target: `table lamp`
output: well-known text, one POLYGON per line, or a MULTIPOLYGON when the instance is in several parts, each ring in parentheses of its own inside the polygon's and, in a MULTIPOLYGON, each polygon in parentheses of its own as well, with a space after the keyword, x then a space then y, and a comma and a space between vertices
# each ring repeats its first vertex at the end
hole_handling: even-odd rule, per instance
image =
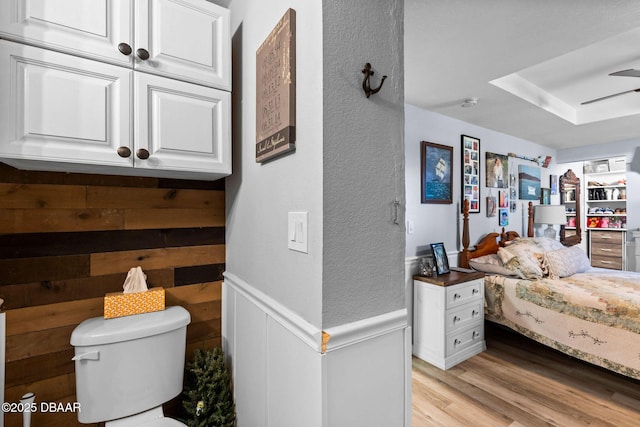
POLYGON ((557 234, 555 229, 553 227, 554 224, 562 225, 566 224, 566 214, 564 205, 536 205, 534 208, 534 222, 540 224, 548 224, 548 227, 544 231, 543 236, 555 239, 557 234))

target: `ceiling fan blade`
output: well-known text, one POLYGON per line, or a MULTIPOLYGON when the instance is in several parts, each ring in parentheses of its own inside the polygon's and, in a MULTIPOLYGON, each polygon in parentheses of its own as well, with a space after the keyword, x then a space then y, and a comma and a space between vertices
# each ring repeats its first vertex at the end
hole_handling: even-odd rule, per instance
POLYGON ((585 105, 593 103, 607 99, 619 96, 625 94, 633 92, 640 92, 640 88, 636 89, 635 89, 622 92, 606 96, 583 102, 579 105, 585 105))
POLYGON ((640 77, 640 70, 634 69, 628 69, 608 74, 611 76, 619 76, 636 77, 640 77))

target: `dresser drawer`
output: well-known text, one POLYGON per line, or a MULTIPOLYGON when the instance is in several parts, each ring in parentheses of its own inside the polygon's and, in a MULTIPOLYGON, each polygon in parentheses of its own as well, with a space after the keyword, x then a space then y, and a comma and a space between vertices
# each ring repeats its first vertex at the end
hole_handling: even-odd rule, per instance
POLYGON ((591 252, 592 256, 621 258, 623 250, 621 245, 616 245, 597 243, 592 243, 591 252))
POLYGON ((475 344, 484 340, 484 326, 483 322, 479 322, 476 326, 446 335, 446 348, 445 353, 447 358, 475 344))
POLYGON ((483 279, 479 279, 446 288, 446 308, 452 308, 476 301, 482 300, 482 293, 483 279))
POLYGON ((446 311, 445 318, 445 329, 446 333, 470 326, 482 319, 482 300, 475 301, 476 302, 462 306, 458 308, 454 308, 446 311))
POLYGON ((592 245, 599 243, 622 245, 623 241, 623 233, 618 231, 590 231, 591 241, 592 245))
POLYGON ((605 268, 611 269, 622 270, 623 267, 622 262, 622 258, 611 257, 601 256, 592 255, 591 259, 591 263, 592 267, 596 267, 605 268))

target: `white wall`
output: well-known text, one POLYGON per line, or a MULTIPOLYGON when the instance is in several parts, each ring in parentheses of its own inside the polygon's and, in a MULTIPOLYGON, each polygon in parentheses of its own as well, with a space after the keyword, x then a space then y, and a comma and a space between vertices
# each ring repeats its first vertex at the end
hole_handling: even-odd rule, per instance
MULTIPOLYGON (((470 240, 472 245, 488 232, 501 232, 498 217, 486 217, 486 198, 489 194, 489 190, 485 185, 485 153, 490 152, 506 155, 511 152, 532 157, 551 155, 555 161, 556 154, 554 150, 532 142, 517 138, 455 119, 427 111, 411 105, 405 105, 405 156, 407 208, 406 220, 414 222, 414 234, 408 234, 406 240, 406 256, 423 255, 430 250, 429 243, 443 242, 448 253, 451 265, 456 265, 457 261, 456 255, 461 247, 461 172, 461 135, 469 135, 481 140, 481 213, 470 214, 470 240), (427 141, 453 147, 454 170, 453 175, 453 203, 440 205, 432 204, 421 204, 420 199, 420 141, 427 141)), ((526 218, 527 200, 517 200, 517 211, 510 214, 508 230, 514 230, 526 236, 526 218)), ((509 157, 509 172, 517 175, 518 164, 536 166, 534 162, 509 157)), ((541 168, 541 182, 543 187, 549 187, 549 177, 551 169, 541 168)), ((492 187, 491 192, 493 196, 498 197, 498 189, 492 187)))
POLYGON ((352 1, 258 0, 232 0, 229 4, 232 18, 233 54, 233 174, 226 181, 227 222, 225 283, 223 289, 223 343, 232 367, 239 426, 323 426, 410 425, 411 363, 410 334, 404 295, 404 232, 402 210, 398 213, 399 225, 394 224, 393 200, 404 206, 403 93, 402 28, 403 4, 401 0, 352 1), (296 51, 296 152, 262 165, 255 163, 255 52, 289 6, 297 12, 296 51), (309 255, 287 250, 287 215, 289 211, 309 211, 309 255), (369 60, 377 73, 390 75, 381 92, 367 100, 361 89, 363 66, 369 60), (320 345, 323 331, 331 335, 325 352, 320 345))
POLYGON ((287 307, 318 328, 322 327, 322 183, 323 124, 322 97, 323 66, 322 61, 322 9, 321 2, 273 0, 235 0, 230 3, 232 24, 233 50, 233 174, 226 179, 227 241, 226 269, 287 307), (255 161, 256 115, 256 51, 289 7, 296 9, 297 35, 297 59, 296 152, 261 165, 255 161), (289 211, 309 211, 309 254, 289 250, 287 246, 287 220, 289 211))

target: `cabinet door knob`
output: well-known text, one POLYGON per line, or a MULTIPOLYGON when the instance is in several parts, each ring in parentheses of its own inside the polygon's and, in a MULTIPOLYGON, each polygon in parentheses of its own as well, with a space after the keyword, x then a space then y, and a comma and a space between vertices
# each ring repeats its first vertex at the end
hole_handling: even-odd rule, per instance
POLYGON ((127 56, 131 54, 132 53, 132 49, 131 46, 126 43, 123 42, 118 45, 118 49, 122 54, 127 56))
POLYGON ((136 54, 141 60, 145 60, 149 59, 150 55, 148 51, 146 49, 140 48, 136 50, 136 54))
POLYGON ((117 149, 117 154, 121 157, 126 158, 130 157, 131 153, 131 150, 128 148, 130 147, 122 146, 117 149))
POLYGON ((136 156, 140 159, 145 160, 149 158, 150 156, 150 154, 148 150, 141 148, 136 151, 136 156))

